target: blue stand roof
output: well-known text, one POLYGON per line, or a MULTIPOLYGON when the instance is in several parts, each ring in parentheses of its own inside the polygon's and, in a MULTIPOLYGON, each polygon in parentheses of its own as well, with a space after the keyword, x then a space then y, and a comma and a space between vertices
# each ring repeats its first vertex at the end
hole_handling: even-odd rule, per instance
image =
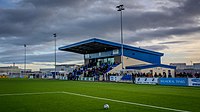
MULTIPOLYGON (((81 54, 86 54, 102 52, 116 49, 120 49, 121 48, 121 44, 119 43, 117 43, 109 41, 99 39, 95 38, 93 38, 91 39, 79 42, 65 46, 59 48, 59 50, 73 52, 81 54)), ((144 49, 131 46, 127 45, 123 45, 124 49, 132 50, 135 51, 139 52, 146 53, 159 56, 163 56, 163 53, 161 53, 157 52, 144 49)))

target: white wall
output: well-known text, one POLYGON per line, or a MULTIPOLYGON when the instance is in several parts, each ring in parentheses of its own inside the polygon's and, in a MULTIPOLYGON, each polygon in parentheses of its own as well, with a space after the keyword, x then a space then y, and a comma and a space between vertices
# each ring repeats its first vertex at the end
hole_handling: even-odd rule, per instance
POLYGON ((155 72, 156 72, 158 76, 160 72, 161 75, 163 75, 163 71, 164 73, 165 71, 167 78, 169 73, 168 70, 172 71, 171 72, 172 77, 175 77, 175 70, 174 69, 159 67, 155 67, 153 68, 143 69, 142 68, 141 73, 149 73, 151 69, 152 71, 153 69, 153 74, 154 76, 155 72))
MULTIPOLYGON (((153 69, 153 76, 155 73, 156 72, 158 76, 160 72, 162 76, 164 71, 165 72, 168 78, 168 70, 172 71, 171 72, 172 77, 176 76, 175 75, 175 70, 173 69, 161 67, 153 67, 155 68, 151 68, 139 70, 126 70, 124 71, 129 71, 131 73, 136 73, 134 72, 139 71, 141 73, 149 73, 151 69, 152 71, 153 69)), ((123 57, 124 61, 124 69, 126 66, 139 65, 143 65, 152 64, 150 63, 139 60, 123 56, 125 57, 123 57)), ((122 68, 122 64, 120 64, 114 68, 110 71, 107 73, 119 73, 122 68)))
MULTIPOLYGON (((150 63, 135 59, 124 56, 123 55, 124 64, 124 68, 127 66, 137 65, 144 64, 150 64, 150 63)), ((119 73, 119 72, 122 68, 122 64, 120 64, 114 68, 110 71, 107 73, 112 73, 110 74, 115 73, 119 73)))
POLYGON ((123 58, 124 62, 124 66, 130 66, 135 65, 146 64, 150 64, 150 63, 143 61, 131 58, 127 57, 124 56, 123 58))

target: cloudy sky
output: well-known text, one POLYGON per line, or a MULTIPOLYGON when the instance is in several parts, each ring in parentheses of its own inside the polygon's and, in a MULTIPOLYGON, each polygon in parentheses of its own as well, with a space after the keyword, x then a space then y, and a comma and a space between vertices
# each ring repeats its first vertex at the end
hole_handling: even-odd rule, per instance
MULTIPOLYGON (((167 64, 174 62, 180 62, 189 64, 194 63, 200 63, 200 0, 120 0, 44 0, 0 0, 0 66, 9 66, 13 63, 23 68, 24 58, 24 44, 27 44, 27 67, 37 71, 40 68, 53 67, 54 61, 54 42, 53 33, 57 33, 57 43, 58 47, 66 45, 95 37, 116 42, 120 42, 120 14, 115 7, 120 4, 124 4, 125 8, 123 12, 123 22, 124 38, 125 44, 165 53, 165 54, 162 58, 162 63, 167 64)), ((84 56, 68 52, 58 51, 57 58, 59 64, 66 63, 82 63, 83 57, 84 56)))

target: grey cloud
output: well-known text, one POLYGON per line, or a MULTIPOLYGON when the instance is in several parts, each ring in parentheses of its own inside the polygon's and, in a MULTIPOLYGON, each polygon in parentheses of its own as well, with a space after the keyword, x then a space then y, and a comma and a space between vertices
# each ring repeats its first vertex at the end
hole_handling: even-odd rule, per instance
MULTIPOLYGON (((13 60, 21 62, 24 59, 20 57, 20 53, 14 58, 9 55, 14 55, 17 53, 14 48, 13 50, 6 46, 15 46, 17 51, 23 50, 23 48, 18 48, 24 44, 27 44, 33 47, 31 54, 30 52, 31 57, 30 62, 38 61, 50 61, 53 56, 43 54, 39 55, 33 55, 34 53, 40 51, 41 53, 44 49, 42 48, 38 49, 34 49, 35 45, 39 45, 40 44, 45 45, 49 42, 53 41, 52 34, 57 32, 58 36, 58 40, 63 40, 59 44, 65 45, 67 41, 69 43, 80 41, 89 38, 93 37, 102 38, 110 40, 119 40, 118 37, 112 35, 120 35, 120 19, 119 12, 117 12, 115 6, 119 4, 119 1, 105 0, 107 1, 79 0, 22 0, 18 3, 18 7, 11 9, 0 8, 0 23, 1 21, 0 30, 0 44, 5 50, 1 52, 6 54, 0 57, 0 62, 6 63, 6 61, 9 62, 13 60)), ((124 32, 129 32, 133 35, 125 36, 128 35, 124 33, 125 41, 129 42, 140 41, 148 41, 154 39, 163 39, 172 35, 181 35, 199 32, 200 29, 197 22, 194 18, 200 16, 200 12, 199 1, 195 0, 187 0, 186 2, 182 1, 178 1, 182 3, 176 7, 162 7, 156 11, 152 12, 153 11, 143 10, 144 7, 136 2, 130 1, 125 1, 124 4, 125 8, 123 15, 123 26, 124 32), (139 33, 135 32, 142 29, 147 29, 147 31, 143 31, 139 33), (148 29, 159 29, 156 31, 152 31, 148 29), (188 25, 194 27, 184 27, 188 25), (170 27, 171 29, 167 29, 170 27)), ((168 47, 161 46, 161 48, 166 48, 168 47)), ((63 60, 65 59, 64 55, 60 55, 63 56, 63 60)), ((176 0, 170 2, 177 2, 176 0)), ((46 47, 51 47, 47 45, 46 47)), ((49 49, 45 49, 45 51, 49 49)))
POLYGON ((159 51, 164 50, 170 48, 168 46, 164 45, 153 45, 151 46, 140 46, 143 48, 151 50, 159 51))
MULTIPOLYGON (((31 3, 37 6, 37 5, 44 6, 48 6, 47 9, 41 7, 37 9, 35 8, 25 9, 21 9, 14 11, 11 14, 10 11, 5 11, 5 14, 11 15, 11 19, 4 17, 3 20, 7 20, 0 29, 1 32, 4 32, 0 35, 9 37, 11 35, 20 37, 19 39, 14 41, 9 41, 10 43, 20 45, 20 43, 38 44, 39 43, 51 41, 51 39, 47 38, 53 32, 61 32, 63 37, 75 37, 75 39, 79 38, 90 37, 98 37, 109 38, 104 36, 109 33, 115 33, 119 31, 120 24, 119 23, 119 15, 116 10, 110 9, 116 5, 106 4, 107 2, 98 1, 94 2, 88 1, 82 1, 81 3, 78 1, 70 1, 62 0, 58 1, 50 0, 46 1, 46 0, 42 1, 36 0, 25 0, 20 3, 31 3), (76 8, 75 4, 82 4, 85 3, 90 7, 82 7, 75 10, 76 14, 73 10, 67 11, 66 9, 65 15, 62 13, 60 14, 58 9, 51 8, 52 10, 49 9, 53 4, 57 6, 64 5, 69 6, 67 5, 75 6, 71 8, 76 8), (104 4, 108 7, 102 6, 91 10, 89 9, 93 3, 96 6, 104 4), (68 17, 72 15, 76 15, 76 19, 70 18, 73 20, 68 20, 67 16, 68 17), (30 38, 34 38, 29 42, 30 38), (56 14, 57 18, 53 16, 56 14)), ((133 32, 136 30, 146 28, 169 27, 174 27, 181 25, 185 23, 189 24, 196 23, 189 17, 185 17, 186 15, 182 13, 183 12, 193 8, 187 8, 186 4, 193 4, 186 2, 183 6, 171 9, 166 10, 166 12, 142 12, 138 11, 134 12, 128 10, 128 9, 124 11, 124 30, 132 31, 133 32), (178 11, 176 11, 182 9, 183 11, 182 12, 178 11), (183 10, 185 6, 187 9, 183 10), (172 14, 168 14, 169 11, 172 14)), ((124 2, 127 4, 134 4, 134 2, 124 2)))
MULTIPOLYGON (((172 34, 172 32, 175 36, 177 32, 177 35, 184 34, 184 32, 185 31, 186 34, 190 32, 198 32, 199 30, 198 25, 198 21, 194 19, 199 16, 200 16, 200 1, 194 0, 188 0, 185 2, 181 1, 181 2, 180 6, 173 8, 164 8, 163 11, 146 12, 142 13, 138 12, 130 14, 132 13, 130 12, 124 12, 129 14, 125 15, 124 13, 124 29, 131 31, 133 31, 133 32, 140 29, 148 29, 164 27, 175 27, 175 28, 174 31, 170 30, 172 31, 163 32, 161 32, 165 34, 162 35, 161 33, 157 32, 151 31, 152 35, 155 35, 155 37, 155 38, 159 37, 157 36, 156 35, 162 36, 162 38, 167 36, 172 34), (190 29, 190 27, 186 28, 185 26, 185 30, 179 29, 179 32, 176 28, 176 27, 184 27, 184 25, 191 25, 195 28, 190 29)), ((147 35, 144 34, 147 32, 141 32, 141 34, 149 38, 143 38, 152 40, 154 37, 154 36, 150 36, 151 38, 147 35)), ((142 40, 144 39, 142 38, 138 38, 142 40)), ((180 1, 176 1, 176 2, 180 2, 180 1)))
MULTIPOLYGON (((83 56, 78 54, 70 53, 61 52, 57 53, 57 62, 61 62, 70 61, 80 60, 83 59, 83 56)), ((54 53, 52 53, 50 54, 35 55, 32 55, 28 56, 28 58, 30 61, 31 62, 54 62, 54 53)))
POLYGON ((49 34, 45 31, 44 30, 48 29, 47 24, 49 24, 45 19, 51 15, 51 13, 47 11, 43 10, 35 9, 27 9, 21 8, 19 9, 3 9, 1 10, 2 12, 0 16, 1 25, 0 26, 0 37, 4 37, 5 38, 0 41, 0 44, 6 44, 17 45, 30 44, 30 45, 42 43, 50 41, 51 39, 45 37, 49 36, 49 34))
MULTIPOLYGON (((83 6, 83 8, 85 4, 86 6, 86 2, 89 3, 89 1, 90 0, 22 0, 21 3, 21 4, 25 5, 27 4, 31 4, 37 7, 59 7, 63 6, 64 7, 69 6, 73 7, 74 6, 83 6)), ((92 0, 90 1, 91 3, 92 1, 92 0)))
POLYGON ((200 27, 188 27, 184 28, 173 28, 159 29, 151 31, 146 31, 137 33, 133 36, 129 38, 127 38, 127 40, 136 41, 146 40, 153 39, 153 38, 156 39, 162 39, 166 37, 168 37, 174 35, 184 35, 192 33, 198 32, 200 31, 200 27))
POLYGON ((178 44, 183 43, 187 43, 189 41, 171 41, 167 42, 162 42, 158 44, 178 44))
POLYGON ((198 0, 187 0, 184 5, 185 6, 180 7, 180 10, 183 11, 183 12, 188 14, 189 15, 199 15, 200 13, 199 11, 200 9, 199 5, 200 7, 200 1, 198 0))
MULTIPOLYGON (((34 62, 54 62, 54 53, 51 53, 47 54, 41 54, 39 55, 35 54, 37 55, 31 54, 33 55, 28 55, 26 56, 27 60, 26 60, 28 64, 30 64, 34 62)), ((82 60, 83 58, 83 56, 78 54, 75 55, 74 53, 68 53, 61 52, 57 53, 57 62, 64 62, 71 61, 82 60)), ((0 57, 0 62, 5 64, 14 63, 19 64, 23 64, 24 62, 24 55, 8 55, 10 56, 0 57)))
MULTIPOLYGON (((1 57, 11 56, 15 56, 24 54, 24 51, 21 49, 20 51, 15 49, 15 48, 11 49, 7 49, 4 51, 0 52, 1 53, 1 57)), ((19 48, 18 47, 18 49, 19 49, 19 48)))

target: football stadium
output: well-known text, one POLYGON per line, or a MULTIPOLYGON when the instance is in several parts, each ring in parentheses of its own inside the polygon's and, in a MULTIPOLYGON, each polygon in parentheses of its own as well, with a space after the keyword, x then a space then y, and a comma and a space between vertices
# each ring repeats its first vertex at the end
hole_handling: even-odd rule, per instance
POLYGON ((123 45, 123 56, 122 51, 121 44, 105 40, 94 38, 82 41, 61 47, 58 49, 64 52, 72 52, 82 54, 84 58, 84 65, 75 67, 68 73, 58 70, 59 66, 55 66, 57 67, 56 71, 45 74, 22 73, 19 77, 8 76, 0 78, 0 111, 3 112, 56 112, 100 112, 104 111, 111 112, 187 112, 199 112, 200 106, 200 88, 198 87, 200 84, 200 80, 198 74, 194 77, 185 76, 185 77, 176 76, 176 67, 174 66, 166 65, 161 63, 161 57, 165 54, 157 52, 131 46, 127 45, 123 45))
POLYGON ((0 112, 200 112, 200 54, 199 50, 200 36, 200 0, 97 0, 0 0, 0 101, 0 112))

